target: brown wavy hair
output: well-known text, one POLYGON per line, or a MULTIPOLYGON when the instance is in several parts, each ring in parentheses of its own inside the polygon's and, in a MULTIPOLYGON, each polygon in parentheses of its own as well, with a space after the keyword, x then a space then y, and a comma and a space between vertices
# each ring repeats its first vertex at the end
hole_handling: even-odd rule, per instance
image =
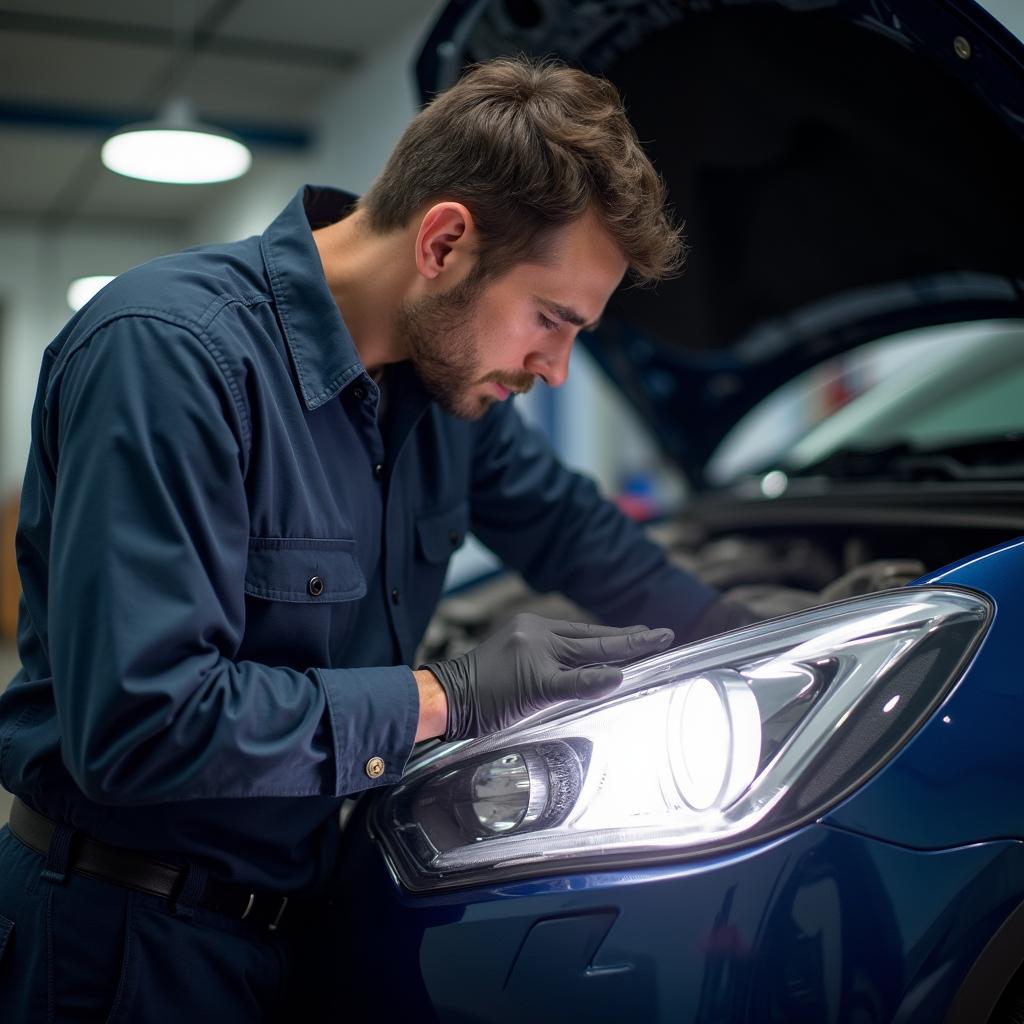
POLYGON ((428 203, 451 200, 463 203, 473 215, 480 241, 475 278, 495 277, 521 262, 543 262, 553 233, 592 209, 628 262, 633 279, 642 284, 678 274, 686 256, 681 226, 674 225, 663 182, 644 152, 613 84, 552 59, 501 58, 473 66, 456 85, 437 95, 408 125, 382 172, 360 202, 373 230, 384 233, 402 228, 428 203))

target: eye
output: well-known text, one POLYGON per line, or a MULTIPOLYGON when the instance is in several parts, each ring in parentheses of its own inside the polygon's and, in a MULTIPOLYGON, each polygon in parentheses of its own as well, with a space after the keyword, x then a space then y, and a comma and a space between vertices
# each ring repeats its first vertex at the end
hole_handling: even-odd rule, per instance
POLYGON ((559 329, 560 325, 557 321, 551 319, 542 313, 538 313, 538 319, 542 327, 546 330, 552 331, 559 329))

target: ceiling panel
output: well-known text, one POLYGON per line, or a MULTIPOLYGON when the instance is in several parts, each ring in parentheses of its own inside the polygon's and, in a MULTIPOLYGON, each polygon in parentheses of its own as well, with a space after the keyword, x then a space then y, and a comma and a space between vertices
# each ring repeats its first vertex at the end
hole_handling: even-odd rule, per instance
POLYGON ((70 172, 93 147, 92 139, 83 136, 34 131, 2 131, 0 135, 0 209, 0 215, 15 213, 22 216, 29 212, 43 210, 64 185, 70 172))
MULTIPOLYGON (((344 0, 163 0, 0 0, 0 215, 45 218, 52 224, 103 220, 183 226, 232 184, 194 187, 142 183, 114 175, 100 165, 99 148, 108 131, 104 125, 153 115, 164 100, 180 92, 191 99, 201 119, 229 127, 302 131, 313 128, 322 99, 371 48, 383 44, 396 27, 437 7, 438 0, 374 0, 370 4, 344 0), (208 29, 191 51, 174 48, 186 23, 208 29)), ((275 160, 295 161, 295 151, 261 146, 255 156, 264 165, 275 160)))
POLYGON ((421 18, 438 5, 436 0, 376 0, 372 2, 344 2, 326 3, 322 0, 289 0, 286 17, 282 17, 282 5, 279 0, 246 0, 223 21, 222 30, 225 34, 357 51, 363 51, 386 41, 397 25, 421 18))
POLYGON ((183 80, 183 90, 193 101, 198 111, 207 117, 230 120, 309 125, 317 104, 326 91, 340 80, 340 74, 323 68, 210 55, 204 55, 196 58, 183 80))
MULTIPOLYGON (((167 90, 162 87, 172 60, 170 53, 149 47, 91 41, 87 44, 63 37, 51 38, 19 32, 0 35, 0 100, 57 108, 82 108, 109 115, 151 110, 167 90)), ((316 64, 289 63, 267 59, 202 53, 193 57, 180 80, 201 110, 241 119, 307 123, 314 103, 340 78, 341 71, 316 64)))
POLYGON ((66 107, 88 107, 114 111, 136 108, 152 91, 166 67, 167 57, 151 48, 91 41, 84 43, 65 37, 49 37, 20 32, 4 32, 0 38, 0 100, 66 107))
POLYGON ((200 21, 223 0, 2 0, 0 12, 25 13, 42 17, 75 19, 86 18, 122 25, 135 25, 171 29, 177 24, 200 21))

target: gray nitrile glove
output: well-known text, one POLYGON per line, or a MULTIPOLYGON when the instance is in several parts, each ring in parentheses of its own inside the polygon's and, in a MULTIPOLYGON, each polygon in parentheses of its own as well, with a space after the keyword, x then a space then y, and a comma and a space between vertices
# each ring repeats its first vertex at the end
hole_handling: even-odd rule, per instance
POLYGON ((532 713, 559 701, 600 697, 613 691, 623 679, 621 669, 608 665, 656 653, 669 647, 675 635, 670 629, 650 630, 641 625, 619 628, 561 621, 526 613, 517 615, 474 649, 456 658, 422 665, 436 676, 446 695, 448 707, 446 741, 499 732, 532 713))

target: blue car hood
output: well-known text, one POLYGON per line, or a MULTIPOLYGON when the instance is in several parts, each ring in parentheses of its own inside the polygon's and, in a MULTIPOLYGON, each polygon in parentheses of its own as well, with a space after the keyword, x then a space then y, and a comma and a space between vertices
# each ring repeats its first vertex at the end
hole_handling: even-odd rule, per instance
POLYGON ((619 87, 639 136, 664 177, 691 247, 686 273, 653 289, 622 288, 613 298, 599 330, 584 341, 625 396, 648 422, 664 451, 699 485, 707 457, 736 421, 778 385, 829 356, 897 330, 976 318, 1024 316, 1024 45, 971 0, 717 0, 637 3, 633 0, 457 0, 444 9, 422 50, 416 71, 423 100, 454 82, 467 63, 510 53, 552 54, 611 80, 619 87))

